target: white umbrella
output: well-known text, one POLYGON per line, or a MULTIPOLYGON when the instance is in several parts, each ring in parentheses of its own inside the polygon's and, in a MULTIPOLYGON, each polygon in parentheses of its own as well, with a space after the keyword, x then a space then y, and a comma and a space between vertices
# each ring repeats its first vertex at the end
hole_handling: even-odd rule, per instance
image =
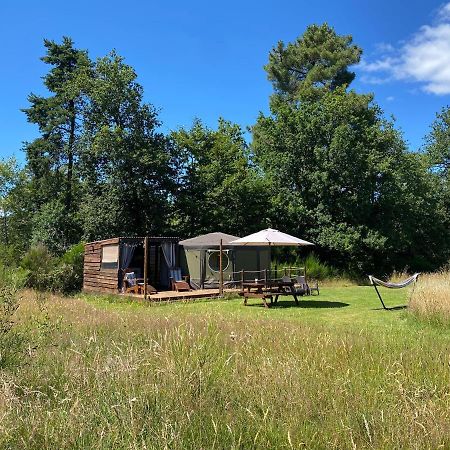
POLYGON ((274 229, 269 228, 230 242, 231 245, 256 246, 269 246, 270 258, 271 260, 271 246, 294 246, 298 247, 302 246, 315 245, 312 243, 298 238, 279 231, 274 229))
POLYGON ((313 243, 303 240, 279 231, 274 229, 269 228, 249 235, 242 238, 231 241, 230 244, 236 245, 269 246, 301 246, 314 245, 313 243))

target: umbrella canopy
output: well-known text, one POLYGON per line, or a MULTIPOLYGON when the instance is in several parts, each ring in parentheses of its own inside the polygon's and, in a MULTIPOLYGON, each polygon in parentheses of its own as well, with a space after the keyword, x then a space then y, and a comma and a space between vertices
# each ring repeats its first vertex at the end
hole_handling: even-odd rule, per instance
POLYGON ((269 228, 255 233, 236 240, 229 242, 233 245, 262 246, 301 246, 314 245, 313 243, 303 240, 279 231, 274 229, 269 228))
POLYGON ((186 248, 207 249, 220 246, 220 240, 222 240, 223 246, 228 246, 231 241, 239 239, 239 237, 219 232, 215 232, 202 235, 192 238, 184 240, 179 242, 179 244, 186 248))

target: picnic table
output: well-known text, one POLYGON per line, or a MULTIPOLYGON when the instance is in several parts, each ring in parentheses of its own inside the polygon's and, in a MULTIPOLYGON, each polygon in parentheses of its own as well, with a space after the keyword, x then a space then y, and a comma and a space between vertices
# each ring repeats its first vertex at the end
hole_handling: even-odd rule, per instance
POLYGON ((271 288, 271 292, 276 296, 274 302, 277 303, 280 295, 289 295, 293 296, 297 306, 299 305, 298 297, 295 288, 295 281, 291 280, 290 281, 286 280, 276 280, 270 283, 272 284, 271 288))
POLYGON ((284 295, 289 295, 293 296, 297 306, 299 303, 297 295, 294 285, 296 281, 290 280, 274 280, 269 282, 261 281, 242 282, 242 288, 240 295, 244 297, 244 305, 247 305, 247 298, 261 298, 266 308, 270 307, 265 299, 270 299, 270 303, 276 302, 277 304, 279 296, 284 295))
POLYGON ((265 300, 270 298, 271 304, 273 300, 273 296, 266 290, 267 284, 262 281, 254 281, 250 282, 242 282, 242 289, 240 293, 244 298, 244 305, 247 305, 247 298, 261 298, 263 301, 265 307, 268 308, 269 306, 265 300))

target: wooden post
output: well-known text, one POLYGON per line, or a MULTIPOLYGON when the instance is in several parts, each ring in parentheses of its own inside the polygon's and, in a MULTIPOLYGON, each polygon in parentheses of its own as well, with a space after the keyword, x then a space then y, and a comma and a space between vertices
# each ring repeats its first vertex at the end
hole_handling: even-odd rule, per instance
POLYGON ((222 260, 223 246, 223 241, 221 238, 220 242, 219 251, 219 276, 220 274, 219 283, 219 295, 222 296, 223 296, 223 264, 222 260))
POLYGON ((244 271, 242 268, 241 273, 241 290, 243 291, 244 275, 244 271))
POLYGON ((267 280, 268 282, 267 275, 267 269, 264 269, 264 283, 266 288, 267 286, 267 280))
POLYGON ((147 298, 147 287, 148 267, 148 239, 147 235, 144 239, 144 300, 148 299, 147 298))

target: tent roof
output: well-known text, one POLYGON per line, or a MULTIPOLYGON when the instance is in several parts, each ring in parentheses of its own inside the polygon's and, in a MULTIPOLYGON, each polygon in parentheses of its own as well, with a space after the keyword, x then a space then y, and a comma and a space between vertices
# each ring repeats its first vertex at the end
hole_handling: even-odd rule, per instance
POLYGON ((315 245, 312 243, 287 234, 274 229, 269 228, 236 240, 230 243, 233 245, 247 245, 262 246, 266 245, 281 246, 296 246, 315 245))
POLYGON ((219 232, 214 232, 187 239, 179 242, 179 244, 187 248, 194 248, 198 249, 216 247, 220 247, 220 240, 222 239, 223 246, 227 246, 230 242, 240 238, 235 236, 219 232))

